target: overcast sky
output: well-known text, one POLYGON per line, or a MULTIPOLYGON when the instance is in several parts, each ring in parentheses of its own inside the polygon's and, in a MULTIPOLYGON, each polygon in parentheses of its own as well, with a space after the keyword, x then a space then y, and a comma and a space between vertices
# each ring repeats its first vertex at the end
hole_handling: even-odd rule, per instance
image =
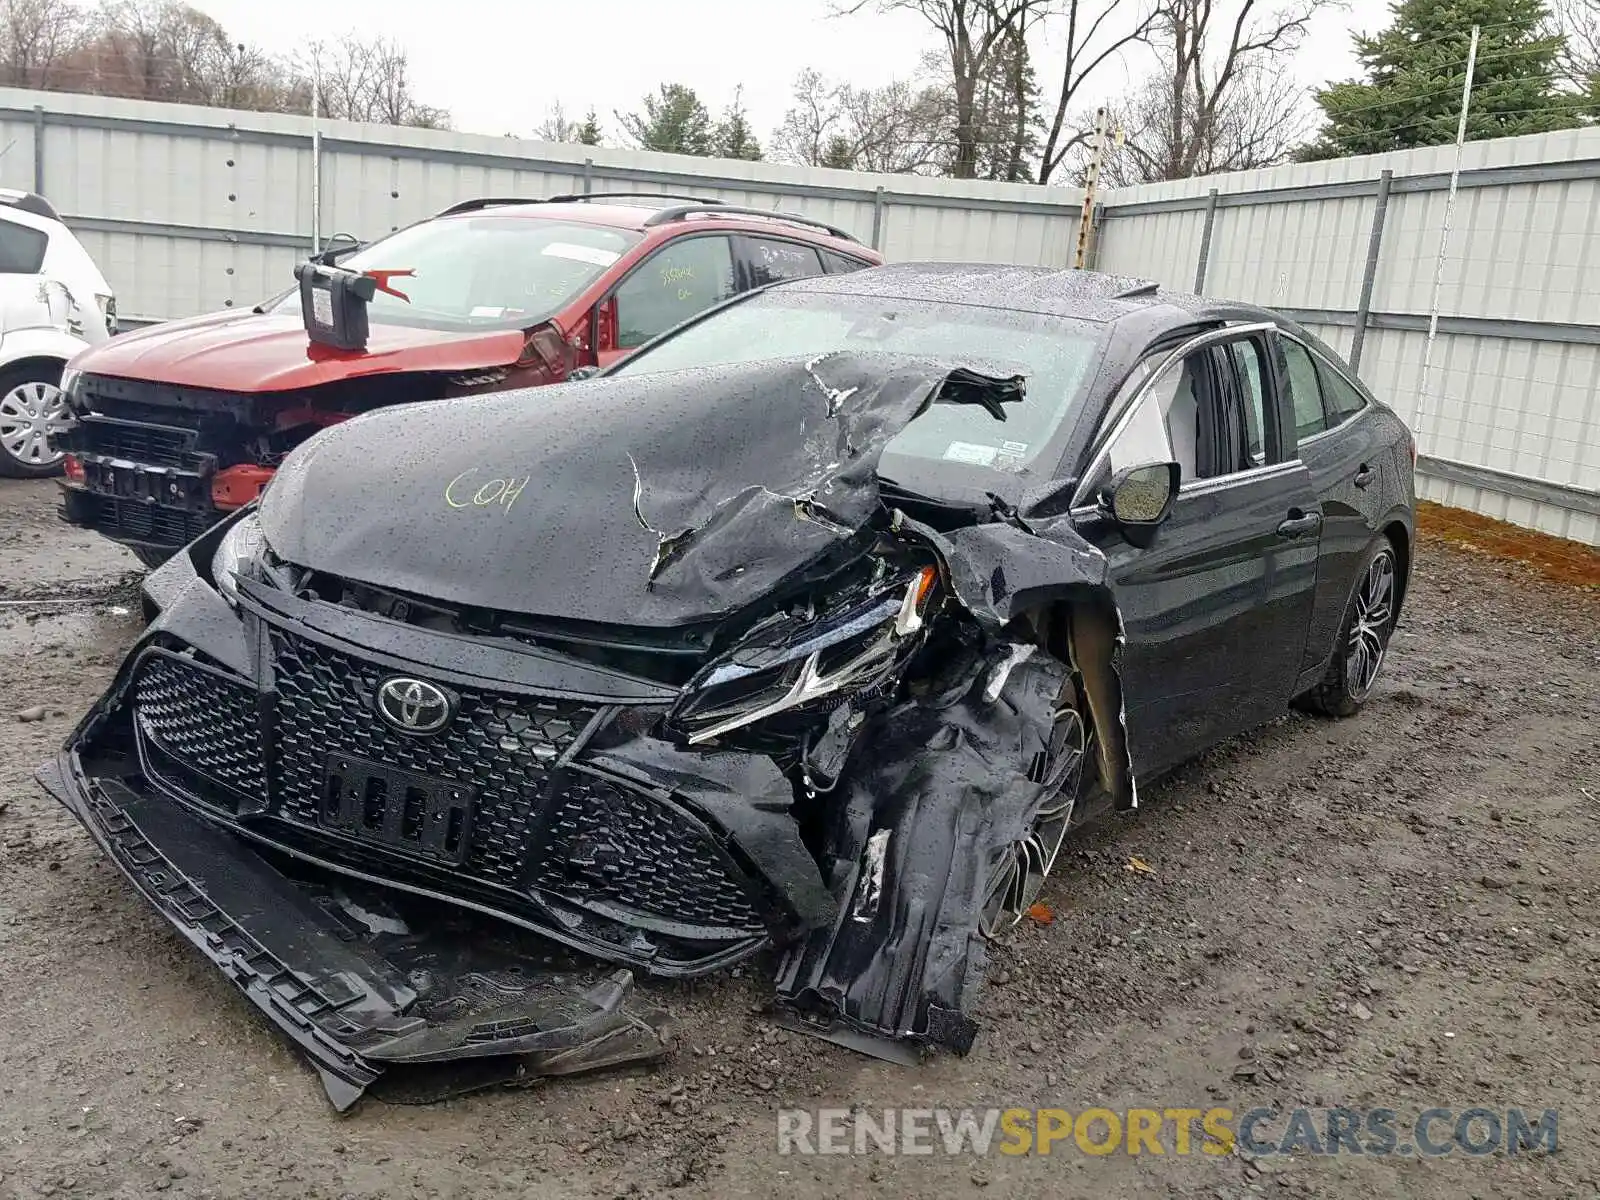
MULTIPOLYGON (((527 135, 558 99, 574 118, 593 105, 611 142, 618 141, 614 110, 637 110, 642 95, 664 81, 690 84, 715 113, 741 88, 757 136, 765 142, 790 105, 793 80, 807 66, 863 86, 915 75, 922 51, 936 44, 930 30, 911 13, 866 11, 836 18, 829 0, 446 0, 190 0, 240 38, 286 55, 313 37, 334 38, 353 28, 367 34, 381 32, 401 42, 409 53, 419 100, 450 110, 455 128, 466 132, 527 135)), ((1294 66, 1307 85, 1355 74, 1349 32, 1373 30, 1387 22, 1385 0, 1352 0, 1324 5, 1294 66)), ((1097 83, 1108 94, 1124 86, 1127 71, 1108 67, 1097 83)), ((1050 91, 1051 62, 1039 62, 1040 82, 1050 91)))

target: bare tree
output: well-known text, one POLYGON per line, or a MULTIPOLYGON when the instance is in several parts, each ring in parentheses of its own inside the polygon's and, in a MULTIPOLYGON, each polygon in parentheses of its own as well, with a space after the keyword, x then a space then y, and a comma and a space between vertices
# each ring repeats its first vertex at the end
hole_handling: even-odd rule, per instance
POLYGON ((1100 7, 1092 15, 1085 0, 1063 0, 1063 7, 1050 21, 1051 28, 1064 23, 1064 60, 1052 118, 1039 159, 1038 181, 1046 184, 1068 155, 1091 135, 1081 121, 1075 130, 1068 122, 1069 113, 1090 76, 1133 44, 1148 42, 1157 18, 1157 8, 1145 0, 1099 0, 1100 7))
POLYGON ((382 37, 364 39, 351 32, 331 46, 319 43, 310 48, 314 68, 320 65, 321 85, 319 110, 328 117, 375 123, 440 129, 449 127, 449 112, 419 102, 412 89, 407 52, 398 42, 382 37))
POLYGON ((579 122, 569 119, 565 113, 563 104, 558 100, 546 109, 544 117, 533 131, 533 137, 537 140, 549 142, 563 143, 576 141, 579 128, 579 122))
POLYGON ((889 173, 944 174, 955 152, 952 109, 948 92, 934 85, 897 81, 879 88, 859 88, 847 83, 828 81, 818 71, 807 69, 797 78, 794 90, 795 102, 770 140, 775 159, 817 166, 889 173))
POLYGON ((1551 0, 1555 27, 1567 37, 1562 59, 1562 68, 1580 90, 1600 89, 1600 0, 1551 0))
POLYGON ((1107 181, 1118 184, 1178 179, 1221 171, 1247 169, 1281 160, 1303 135, 1308 122, 1302 93, 1287 70, 1288 60, 1301 41, 1317 0, 1291 0, 1288 6, 1265 16, 1257 0, 1158 0, 1153 36, 1161 65, 1117 115, 1127 133, 1125 145, 1107 163, 1107 181))
POLYGON ((0 0, 0 70, 6 85, 47 89, 56 83, 56 70, 70 54, 84 33, 84 24, 79 10, 67 0, 0 0))
POLYGON ((955 150, 949 173, 958 178, 974 178, 977 173, 983 131, 979 99, 981 82, 990 74, 1009 34, 1025 38, 1031 27, 1044 13, 1047 0, 852 0, 834 11, 844 14, 858 13, 871 4, 881 11, 902 10, 917 13, 940 34, 946 51, 953 103, 955 150))

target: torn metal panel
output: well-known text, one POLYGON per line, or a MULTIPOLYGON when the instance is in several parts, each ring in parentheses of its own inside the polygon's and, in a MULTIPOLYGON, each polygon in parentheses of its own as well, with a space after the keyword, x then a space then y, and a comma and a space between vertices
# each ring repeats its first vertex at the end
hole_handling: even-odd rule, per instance
POLYGON ((1078 535, 1067 518, 1028 523, 1013 519, 941 532, 896 512, 895 526, 925 541, 938 552, 947 569, 950 587, 959 603, 986 629, 997 633, 1025 614, 1059 605, 1069 616, 1074 665, 1081 673, 1096 735, 1100 777, 1118 809, 1137 808, 1137 791, 1127 740, 1125 710, 1119 665, 1124 632, 1108 583, 1105 555, 1078 535))
POLYGON ((777 974, 778 997, 801 1028, 894 1058, 904 1057, 906 1044, 940 1045, 965 1054, 977 1030, 972 1016, 986 958, 982 933, 986 905, 999 881, 1010 884, 1016 856, 1037 834, 1037 823, 1060 812, 1055 800, 1065 786, 1074 790, 1082 745, 1055 737, 1058 704, 1067 684, 1068 666, 1045 656, 1019 656, 1012 645, 993 643, 970 663, 957 690, 892 710, 871 737, 872 753, 840 786, 846 791, 827 851, 841 914, 832 927, 815 931, 786 956, 777 974), (1003 682, 991 700, 988 685, 998 677, 1003 682))

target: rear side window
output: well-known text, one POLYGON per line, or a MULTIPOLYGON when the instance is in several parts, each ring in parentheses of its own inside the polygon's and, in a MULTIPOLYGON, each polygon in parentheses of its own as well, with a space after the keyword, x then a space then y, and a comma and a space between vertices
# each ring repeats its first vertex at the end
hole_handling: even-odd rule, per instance
POLYGON ((867 268, 870 264, 833 251, 823 250, 820 253, 828 274, 844 274, 867 268))
POLYGON ((1279 338, 1278 342, 1285 369, 1285 381, 1291 402, 1297 439, 1302 440, 1324 431, 1328 426, 1323 404, 1317 369, 1309 353, 1297 343, 1286 338, 1279 338))
POLYGON ((798 243, 766 238, 744 237, 743 242, 751 271, 751 286, 758 287, 786 280, 809 278, 822 274, 823 270, 818 253, 814 248, 798 243))
POLYGON ((1333 423, 1339 424, 1360 412, 1367 404, 1362 394, 1336 370, 1324 362, 1318 362, 1325 401, 1333 423))
POLYGON ((48 242, 48 235, 42 231, 0 220, 0 274, 36 274, 41 270, 48 242))

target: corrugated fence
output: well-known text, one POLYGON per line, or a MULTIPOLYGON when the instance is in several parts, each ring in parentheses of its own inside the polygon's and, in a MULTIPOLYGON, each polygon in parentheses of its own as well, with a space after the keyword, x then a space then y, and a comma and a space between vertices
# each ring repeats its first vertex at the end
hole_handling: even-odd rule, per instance
MULTIPOLYGON (((1600 543, 1600 128, 1468 145, 1443 283, 1429 403, 1419 407, 1423 353, 1452 149, 1439 148, 1115 190, 1102 196, 1095 266, 1284 309, 1358 359, 1361 376, 1420 431, 1424 496, 1592 544, 1600 543)), ((124 316, 159 320, 254 302, 289 285, 292 265, 309 251, 312 231, 311 122, 302 118, 0 88, 0 186, 39 190, 61 210, 118 291, 124 316)), ((319 230, 371 238, 474 195, 538 196, 634 189, 677 192, 796 212, 846 228, 893 260, 948 259, 1066 266, 1072 259, 1082 195, 1078 189, 860 174, 762 163, 743 163, 324 121, 319 230)))
MULTIPOLYGON (((0 88, 0 186, 40 191, 62 212, 119 293, 119 309, 133 319, 165 319, 255 302, 292 284, 292 266, 309 252, 312 232, 312 124, 308 118, 0 88)), ((841 227, 895 259, 1062 262, 1075 243, 1082 193, 1075 189, 922 179, 624 151, 340 122, 323 122, 319 228, 323 238, 342 232, 369 240, 471 196, 541 196, 623 190, 670 191, 768 209, 787 209, 841 227)))
POLYGON ((1108 195, 1096 246, 1096 266, 1155 279, 1174 287, 1265 304, 1293 315, 1354 360, 1364 381, 1395 407, 1419 435, 1422 496, 1583 542, 1600 543, 1600 128, 1467 144, 1442 281, 1427 403, 1420 402, 1427 333, 1454 148, 1447 147, 1300 165, 1118 190, 1108 195))

